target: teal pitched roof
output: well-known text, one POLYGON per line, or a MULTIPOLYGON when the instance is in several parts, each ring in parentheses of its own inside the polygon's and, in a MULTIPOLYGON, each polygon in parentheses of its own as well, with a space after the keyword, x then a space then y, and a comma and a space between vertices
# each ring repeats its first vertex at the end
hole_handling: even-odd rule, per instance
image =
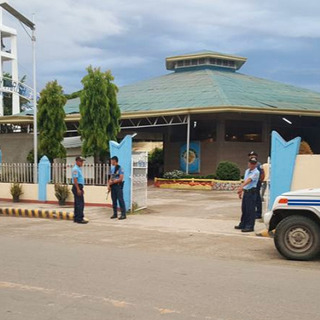
POLYGON ((302 111, 312 111, 320 112, 320 93, 297 87, 277 82, 251 76, 236 72, 207 67, 200 68, 174 72, 167 75, 125 86, 120 88, 118 99, 122 113, 167 111, 187 109, 195 112, 198 110, 209 109, 230 108, 235 107, 248 109, 265 110, 302 111))
MULTIPOLYGON (((124 86, 119 89, 118 102, 122 113, 122 117, 126 118, 153 115, 178 114, 210 112, 227 112, 227 111, 273 113, 312 115, 320 116, 320 93, 290 85, 246 75, 238 72, 229 71, 225 69, 209 66, 199 66, 188 69, 178 70, 166 75, 124 86)), ((65 107, 66 114, 75 119, 79 111, 80 99, 76 98, 68 101, 65 107)), ((32 111, 28 111, 20 115, 32 115, 32 111)))

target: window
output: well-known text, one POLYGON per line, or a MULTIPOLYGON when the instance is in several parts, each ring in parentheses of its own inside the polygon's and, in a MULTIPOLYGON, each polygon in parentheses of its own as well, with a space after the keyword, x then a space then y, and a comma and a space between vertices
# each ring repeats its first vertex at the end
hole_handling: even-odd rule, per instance
POLYGON ((222 60, 221 59, 217 59, 216 62, 216 64, 220 66, 221 64, 222 66, 222 60))
POLYGON ((190 60, 185 60, 185 64, 184 62, 185 66, 190 66, 190 60))
POLYGON ((193 66, 198 65, 198 60, 196 59, 192 59, 191 62, 193 66))
POLYGON ((210 64, 214 64, 215 66, 216 62, 216 59, 212 58, 210 58, 209 62, 210 60, 210 64))
POLYGON ((244 121, 230 120, 225 121, 225 140, 233 142, 262 142, 262 122, 258 121, 244 121))
POLYGON ((200 58, 199 60, 199 64, 203 65, 204 63, 205 65, 205 60, 207 59, 204 58, 200 58))
POLYGON ((228 66, 228 61, 227 60, 223 60, 223 66, 228 66))
POLYGON ((184 62, 185 61, 181 60, 177 62, 177 66, 179 67, 183 67, 184 63, 184 62))

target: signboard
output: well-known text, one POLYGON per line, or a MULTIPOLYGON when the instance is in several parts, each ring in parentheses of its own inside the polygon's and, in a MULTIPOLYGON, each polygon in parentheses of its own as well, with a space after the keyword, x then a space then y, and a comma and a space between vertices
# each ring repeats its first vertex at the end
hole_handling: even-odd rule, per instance
POLYGON ((180 169, 185 172, 186 172, 187 162, 187 157, 189 162, 189 173, 199 173, 200 171, 200 144, 199 140, 194 142, 190 142, 189 152, 189 156, 188 158, 187 156, 187 145, 185 144, 181 146, 180 151, 180 169))

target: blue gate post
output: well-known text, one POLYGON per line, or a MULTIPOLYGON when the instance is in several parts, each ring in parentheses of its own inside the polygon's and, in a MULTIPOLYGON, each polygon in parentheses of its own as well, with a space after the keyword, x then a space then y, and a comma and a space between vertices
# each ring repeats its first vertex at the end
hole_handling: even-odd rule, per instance
POLYGON ((270 185, 270 193, 269 210, 271 209, 276 198, 283 193, 291 190, 291 186, 297 154, 299 153, 299 149, 301 140, 300 136, 294 139, 287 142, 275 131, 273 131, 271 141, 271 162, 270 185))
POLYGON ((43 156, 40 161, 39 163, 38 178, 38 200, 41 201, 47 201, 47 184, 50 182, 51 178, 51 165, 49 159, 45 156, 43 156))
POLYGON ((119 163, 124 170, 124 189, 123 189, 125 205, 127 210, 131 210, 131 195, 132 163, 132 135, 128 135, 119 143, 114 141, 110 141, 109 145, 110 147, 110 151, 111 157, 116 156, 119 158, 119 163))

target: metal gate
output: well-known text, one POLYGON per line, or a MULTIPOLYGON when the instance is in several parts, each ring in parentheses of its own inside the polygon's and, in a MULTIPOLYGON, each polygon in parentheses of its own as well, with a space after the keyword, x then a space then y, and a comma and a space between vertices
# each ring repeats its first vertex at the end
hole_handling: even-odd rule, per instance
POLYGON ((132 175, 131 184, 132 182, 131 189, 131 212, 141 210, 147 208, 147 198, 148 176, 148 153, 143 151, 144 152, 132 152, 132 175))

